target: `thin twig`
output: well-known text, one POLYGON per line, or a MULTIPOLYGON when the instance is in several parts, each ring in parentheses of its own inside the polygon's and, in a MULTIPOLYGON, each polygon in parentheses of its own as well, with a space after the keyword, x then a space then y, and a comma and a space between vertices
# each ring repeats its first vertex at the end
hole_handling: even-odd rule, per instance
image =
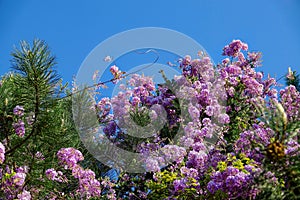
POLYGON ((96 83, 92 85, 86 87, 80 90, 74 92, 58 99, 59 100, 61 100, 72 96, 73 95, 83 91, 89 89, 96 87, 98 87, 107 83, 122 79, 126 77, 141 71, 153 65, 158 62, 159 57, 160 57, 158 52, 157 51, 153 49, 150 49, 144 52, 141 52, 135 51, 136 53, 141 54, 146 54, 150 52, 154 52, 156 54, 156 58, 155 59, 151 64, 147 65, 142 68, 130 73, 126 74, 123 75, 117 78, 113 78, 109 80, 101 82, 96 83))

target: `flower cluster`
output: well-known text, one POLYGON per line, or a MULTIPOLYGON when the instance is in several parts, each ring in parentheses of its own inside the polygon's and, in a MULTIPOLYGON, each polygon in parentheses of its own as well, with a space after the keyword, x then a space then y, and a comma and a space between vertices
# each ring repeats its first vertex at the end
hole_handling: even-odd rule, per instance
POLYGON ((170 162, 174 162, 178 164, 181 163, 186 155, 186 150, 182 147, 180 147, 176 145, 166 145, 161 148, 160 148, 155 151, 143 151, 143 156, 146 157, 145 161, 146 167, 145 167, 147 171, 150 171, 155 172, 160 171, 161 167, 168 165, 170 162))
POLYGON ((121 75, 125 73, 121 71, 120 71, 118 67, 115 65, 114 65, 110 67, 110 71, 114 77, 113 80, 114 78, 113 82, 116 83, 118 83, 116 82, 123 77, 120 76, 123 76, 121 75))
POLYGON ((56 181, 59 182, 66 182, 66 178, 64 177, 63 176, 63 172, 59 171, 54 170, 56 169, 51 168, 49 169, 47 169, 45 173, 47 178, 50 180, 56 181))
POLYGON ((223 55, 229 56, 231 57, 235 57, 240 56, 240 51, 243 50, 248 50, 248 45, 244 43, 239 40, 233 40, 230 44, 225 46, 223 49, 223 55))
POLYGON ((16 135, 18 135, 20 137, 24 137, 25 133, 25 124, 20 118, 17 122, 13 123, 13 127, 15 131, 16 135))
POLYGON ((37 158, 39 160, 44 160, 45 158, 42 152, 38 151, 35 153, 35 158, 37 158))
POLYGON ((293 121, 294 120, 300 120, 300 92, 296 90, 295 86, 291 85, 282 90, 280 90, 280 93, 281 99, 284 109, 286 112, 288 118, 293 121))
POLYGON ((23 190, 22 193, 18 194, 17 196, 19 200, 31 200, 31 195, 29 191, 23 190))
POLYGON ((257 161, 261 161, 263 157, 263 154, 255 149, 252 148, 253 144, 259 144, 265 146, 269 145, 271 141, 271 138, 273 138, 275 133, 272 129, 264 127, 264 123, 261 122, 260 124, 253 124, 253 130, 248 130, 241 133, 239 139, 237 140, 236 141, 234 145, 236 153, 237 152, 244 153, 246 156, 257 161))
MULTIPOLYGON (((78 162, 83 160, 84 158, 81 152, 74 148, 63 148, 58 151, 57 156, 61 165, 63 165, 65 169, 71 170, 72 177, 78 180, 78 186, 75 192, 68 195, 79 197, 81 199, 89 199, 95 197, 102 197, 102 193, 101 187, 109 190, 106 196, 108 199, 115 200, 115 191, 112 189, 113 185, 109 180, 103 180, 102 183, 97 179, 95 174, 93 170, 88 169, 84 169, 83 167, 78 164, 78 162), (100 185, 103 184, 103 186, 100 185)), ((62 183, 68 182, 68 178, 60 171, 51 168, 46 170, 46 177, 50 180, 56 181, 62 183)))
POLYGON ((97 109, 99 118, 102 120, 105 120, 107 116, 108 116, 111 109, 111 103, 109 98, 105 97, 106 98, 102 98, 95 106, 97 109))
POLYGON ((81 198, 85 197, 87 199, 91 198, 92 197, 100 197, 101 195, 100 182, 95 178, 95 174, 92 170, 88 169, 84 169, 80 166, 79 165, 75 165, 72 170, 72 175, 76 178, 78 179, 79 185, 77 191, 76 190, 77 193, 81 198))
POLYGON ((2 178, 2 183, 0 186, 1 191, 4 191, 6 200, 10 200, 15 199, 17 196, 19 199, 30 200, 31 198, 30 192, 26 191, 26 188, 24 187, 26 176, 27 172, 28 174, 28 169, 25 165, 25 167, 21 167, 14 169, 16 170, 11 169, 7 166, 6 169, 0 172, 4 175, 2 178))
POLYGON ((24 108, 21 106, 17 105, 13 110, 13 114, 19 117, 23 116, 24 114, 24 108))
POLYGON ((64 168, 67 169, 71 169, 75 166, 76 166, 78 162, 83 160, 84 158, 81 152, 78 150, 71 147, 69 148, 64 148, 60 149, 57 153, 57 156, 61 165, 64 165, 64 168))
POLYGON ((210 180, 207 185, 207 188, 210 193, 214 194, 218 191, 225 192, 229 198, 247 198, 256 196, 256 191, 249 190, 250 186, 254 183, 255 176, 259 175, 260 169, 256 167, 257 165, 255 161, 250 159, 244 154, 239 154, 239 158, 232 154, 228 154, 226 161, 219 161, 217 167, 216 166, 217 171, 214 171, 211 175, 210 180))

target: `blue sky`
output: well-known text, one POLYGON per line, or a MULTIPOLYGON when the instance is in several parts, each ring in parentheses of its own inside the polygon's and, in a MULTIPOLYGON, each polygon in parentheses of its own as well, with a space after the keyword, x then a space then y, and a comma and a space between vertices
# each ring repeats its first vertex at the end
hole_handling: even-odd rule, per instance
POLYGON ((215 0, 195 0, 185 1, 153 0, 149 1, 133 0, 122 1, 110 0, 103 1, 97 0, 84 1, 70 0, 53 0, 49 1, 31 0, 24 1, 10 0, 0 0, 0 75, 10 70, 10 53, 15 45, 21 40, 32 41, 35 37, 46 41, 57 58, 57 70, 65 81, 71 81, 72 76, 76 74, 81 64, 90 51, 101 42, 111 36, 120 32, 139 27, 162 27, 172 29, 183 33, 193 38, 204 47, 216 63, 221 62, 222 47, 234 39, 240 39, 247 43, 250 50, 257 50, 263 52, 263 66, 259 69, 274 76, 279 77, 285 74, 289 66, 300 71, 300 1, 294 0, 275 0, 271 1, 261 0, 244 1, 238 0, 229 1, 215 0))

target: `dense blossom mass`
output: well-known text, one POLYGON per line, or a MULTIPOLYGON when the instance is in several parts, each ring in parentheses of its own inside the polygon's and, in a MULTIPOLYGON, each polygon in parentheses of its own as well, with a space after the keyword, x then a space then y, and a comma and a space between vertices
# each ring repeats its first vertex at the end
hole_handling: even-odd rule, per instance
MULTIPOLYGON (((39 194, 49 199, 198 199, 299 199, 300 171, 299 155, 300 113, 300 93, 292 83, 278 91, 279 86, 274 78, 267 77, 255 68, 261 66, 261 52, 248 52, 248 45, 239 40, 234 40, 223 48, 224 59, 215 67, 210 58, 203 53, 196 59, 188 55, 179 60, 179 68, 183 73, 169 81, 161 71, 165 83, 155 83, 151 77, 137 74, 127 75, 114 65, 110 69, 113 84, 119 83, 119 93, 111 98, 105 97, 93 102, 91 109, 96 112, 100 130, 95 132, 85 129, 92 143, 99 142, 99 149, 106 138, 117 147, 139 154, 140 161, 131 160, 133 164, 140 162, 140 166, 144 169, 145 173, 127 173, 128 161, 121 153, 111 160, 115 168, 104 167, 89 154, 82 146, 61 148, 57 153, 47 157, 34 144, 28 144, 28 148, 33 148, 31 161, 19 166, 11 162, 14 148, 21 146, 23 139, 35 134, 34 129, 41 122, 39 112, 27 112, 27 107, 18 105, 10 108, 6 121, 1 121, 1 131, 6 131, 0 145, 0 198, 9 199, 38 199, 39 194), (59 165, 46 165, 39 173, 38 184, 31 185, 31 173, 34 169, 33 163, 41 163, 54 159, 59 165), (45 191, 48 186, 52 191, 45 191), (18 141, 11 144, 11 140, 18 141), (11 128, 3 128, 4 125, 11 128)), ((294 73, 288 72, 287 80, 295 79, 294 73)), ((1 81, 0 88, 6 83, 1 81)), ((66 122, 61 120, 60 127, 66 122)))

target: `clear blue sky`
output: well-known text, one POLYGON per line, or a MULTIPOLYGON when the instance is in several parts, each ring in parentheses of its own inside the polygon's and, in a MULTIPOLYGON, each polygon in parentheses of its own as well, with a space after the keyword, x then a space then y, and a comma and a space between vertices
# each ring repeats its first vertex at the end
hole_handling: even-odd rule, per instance
POLYGON ((115 34, 126 30, 141 27, 163 27, 179 31, 193 38, 203 46, 212 57, 215 62, 220 62, 222 58, 222 48, 233 39, 240 39, 248 43, 250 50, 260 50, 263 54, 263 66, 259 69, 278 77, 286 73, 289 66, 300 71, 300 0, 258 0, 246 1, 236 0, 232 1, 216 0, 193 0, 188 1, 150 0, 130 0, 124 1, 108 0, 104 1, 96 0, 83 1, 75 0, 53 0, 49 1, 33 0, 0 0, 0 74, 7 72, 10 67, 10 53, 14 45, 18 44, 20 40, 32 41, 35 37, 46 41, 57 58, 58 65, 57 69, 65 81, 70 81, 76 73, 84 59, 93 48, 102 41, 115 34))

